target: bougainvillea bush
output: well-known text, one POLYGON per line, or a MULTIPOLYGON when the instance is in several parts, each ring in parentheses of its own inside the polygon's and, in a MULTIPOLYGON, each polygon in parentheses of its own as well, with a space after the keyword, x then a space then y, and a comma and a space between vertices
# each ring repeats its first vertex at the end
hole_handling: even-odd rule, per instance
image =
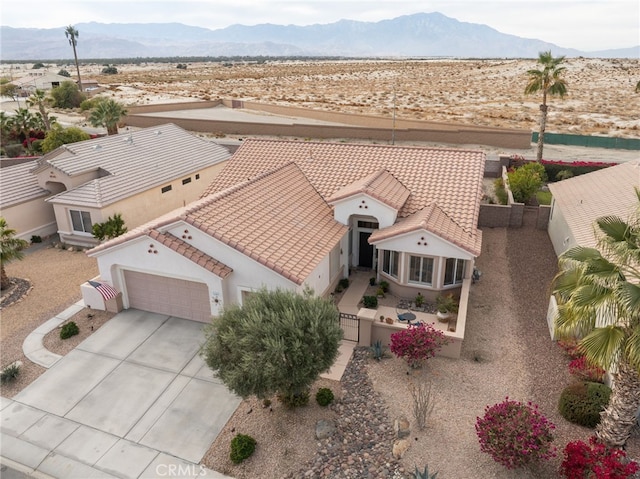
POLYGON ((556 426, 538 411, 538 406, 528 402, 527 404, 512 400, 507 397, 503 402, 485 408, 485 413, 482 418, 478 417, 475 427, 479 439, 481 451, 491 455, 494 460, 509 469, 519 468, 536 461, 550 459, 556 455, 556 449, 552 444, 554 439, 553 432, 556 426))
POLYGON ((610 448, 599 442, 592 435, 587 443, 580 441, 569 442, 565 448, 563 460, 560 471, 563 476, 568 479, 583 479, 587 478, 600 479, 624 479, 632 477, 640 468, 637 463, 627 459, 625 451, 615 448, 610 448))
POLYGON ((604 383, 605 370, 600 367, 589 362, 586 357, 582 356, 572 360, 569 364, 569 373, 580 380, 593 382, 604 383))
POLYGON ((397 357, 404 358, 412 368, 417 368, 421 366, 425 360, 434 356, 436 352, 443 346, 449 343, 443 332, 435 329, 431 324, 420 323, 416 325, 409 325, 408 328, 392 334, 390 338, 390 349, 397 357))

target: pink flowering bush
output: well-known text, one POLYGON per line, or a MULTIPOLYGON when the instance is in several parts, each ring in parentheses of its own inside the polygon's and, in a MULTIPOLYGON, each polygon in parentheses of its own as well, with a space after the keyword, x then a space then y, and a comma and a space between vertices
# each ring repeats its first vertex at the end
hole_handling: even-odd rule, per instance
POLYGON ((568 479, 583 479, 587 478, 600 479, 626 479, 632 477, 640 468, 637 463, 627 459, 625 451, 615 448, 610 448, 597 441, 595 437, 591 436, 588 444, 582 441, 569 442, 565 448, 563 460, 560 471, 563 476, 568 479))
POLYGON ((392 334, 390 338, 390 350, 398 357, 404 358, 412 368, 420 367, 426 359, 433 357, 438 350, 449 342, 442 331, 437 330, 430 324, 421 323, 417 325, 409 325, 408 328, 392 334))
POLYGON ((572 360, 569 364, 569 373, 577 378, 577 379, 585 381, 603 383, 604 381, 605 370, 598 366, 588 361, 586 357, 582 356, 572 360))
POLYGON ((556 455, 556 449, 552 444, 554 438, 553 433, 555 426, 543 415, 538 410, 538 406, 530 402, 526 404, 511 400, 507 397, 503 402, 485 408, 485 414, 482 418, 478 417, 475 427, 480 443, 481 451, 490 454, 495 461, 510 469, 521 467, 538 460, 548 460, 556 455))

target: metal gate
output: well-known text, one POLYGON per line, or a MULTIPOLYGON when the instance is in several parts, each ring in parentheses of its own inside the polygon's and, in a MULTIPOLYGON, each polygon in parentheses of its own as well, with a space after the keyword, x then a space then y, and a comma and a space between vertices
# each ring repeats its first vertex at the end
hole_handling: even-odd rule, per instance
POLYGON ((357 315, 344 313, 340 313, 339 316, 340 325, 344 333, 343 339, 350 341, 359 342, 359 320, 357 315))

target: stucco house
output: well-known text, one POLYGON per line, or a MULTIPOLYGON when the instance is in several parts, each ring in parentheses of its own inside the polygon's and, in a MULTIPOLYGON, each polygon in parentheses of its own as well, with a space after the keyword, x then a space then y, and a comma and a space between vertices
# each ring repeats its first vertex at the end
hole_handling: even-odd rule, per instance
POLYGON ((70 78, 43 70, 33 70, 27 74, 11 82, 20 88, 22 96, 28 96, 35 92, 36 89, 47 91, 49 91, 59 86, 66 81, 74 81, 73 78, 70 78))
POLYGON ((0 216, 4 217, 9 227, 17 232, 16 237, 29 241, 32 236, 38 236, 45 237, 55 233, 57 229, 53 208, 45 203, 45 200, 53 194, 39 185, 37 179, 31 172, 37 164, 37 159, 31 159, 27 161, 9 166, 2 165, 0 172, 0 216))
POLYGON ((319 294, 328 295, 340 279, 348 276, 350 268, 371 268, 390 282, 393 292, 409 295, 421 292, 430 299, 445 290, 460 294, 463 281, 469 282, 481 245, 481 232, 477 229, 485 156, 482 151, 377 145, 246 139, 203 195, 201 199, 90 250, 88 255, 97 258, 101 280, 121 291, 124 308, 137 308, 206 322, 227 303, 242 303, 244 296, 263 286, 301 290, 308 286, 319 294))
POLYGON ((40 188, 55 193, 45 201, 53 211, 60 239, 65 243, 82 246, 94 246, 99 242, 92 236, 92 225, 105 221, 115 214, 121 214, 127 228, 132 228, 195 200, 222 169, 231 154, 224 147, 198 137, 172 124, 167 124, 156 127, 64 145, 40 158, 32 171, 40 188))
POLYGON ((640 188, 640 161, 631 161, 586 174, 549 184, 549 188, 553 196, 548 227, 548 232, 556 254, 560 256, 563 252, 575 246, 596 247, 594 225, 597 218, 609 215, 616 215, 625 218, 637 207, 637 198, 633 188, 640 188))

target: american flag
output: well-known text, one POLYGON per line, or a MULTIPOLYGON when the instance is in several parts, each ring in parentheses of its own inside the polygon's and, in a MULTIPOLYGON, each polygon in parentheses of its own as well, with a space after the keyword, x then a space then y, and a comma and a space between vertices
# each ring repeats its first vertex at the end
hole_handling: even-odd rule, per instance
POLYGON ((93 281, 88 281, 89 284, 97 289, 105 300, 108 300, 117 297, 119 293, 116 289, 109 285, 105 283, 101 283, 93 281))

